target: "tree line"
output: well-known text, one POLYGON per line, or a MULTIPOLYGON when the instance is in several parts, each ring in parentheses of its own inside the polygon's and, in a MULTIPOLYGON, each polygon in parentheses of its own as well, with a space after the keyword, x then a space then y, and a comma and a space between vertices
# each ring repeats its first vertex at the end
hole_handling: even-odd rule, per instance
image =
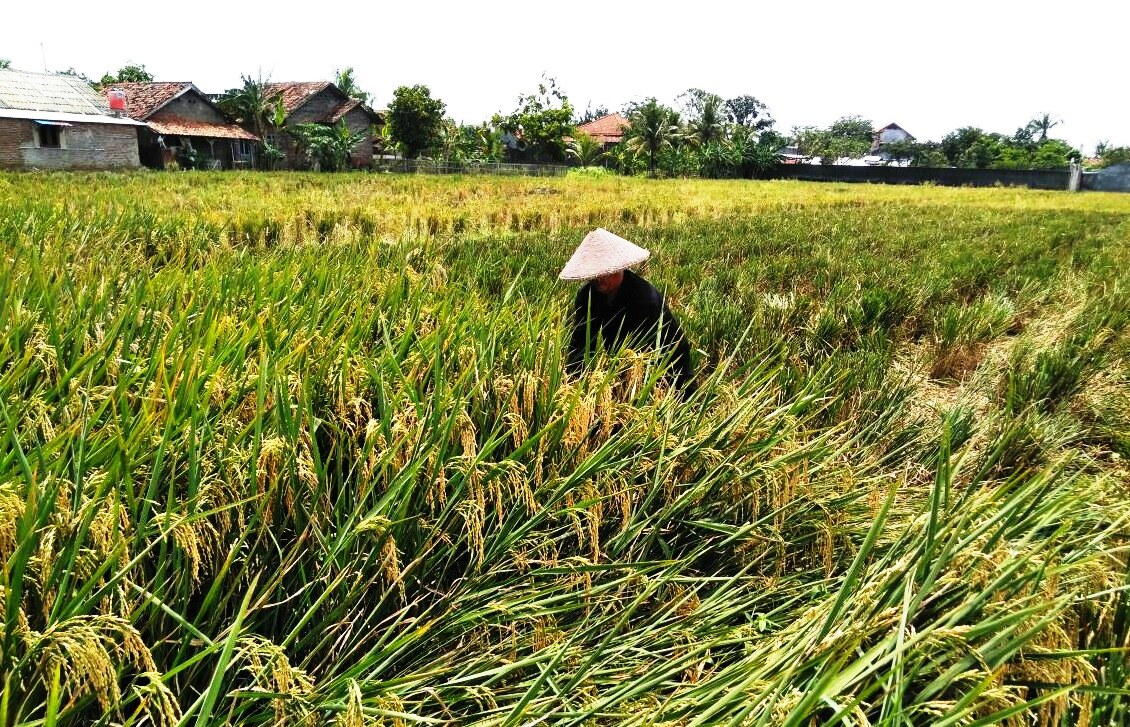
MULTIPOLYGON (((446 115, 446 104, 422 84, 396 87, 384 116, 386 123, 373 129, 375 154, 471 163, 496 162, 514 158, 537 163, 569 163, 585 167, 599 165, 626 174, 748 178, 767 174, 778 162, 778 150, 793 145, 801 155, 827 163, 861 157, 873 150, 873 122, 860 116, 842 116, 827 127, 799 126, 784 134, 777 131, 767 105, 749 94, 727 99, 701 88, 690 88, 669 105, 651 97, 625 104, 620 112, 629 120, 622 143, 608 149, 576 128, 609 113, 608 107, 587 108, 579 114, 554 78, 544 76, 534 90, 519 95, 514 109, 477 124, 459 124, 446 115)), ((1008 135, 970 126, 955 129, 937 141, 897 141, 882 145, 883 160, 908 166, 1028 169, 1061 168, 1079 160, 1094 168, 1130 162, 1130 148, 1099 141, 1094 157, 1083 161, 1081 151, 1049 134, 1061 121, 1043 112, 1008 135)), ((352 133, 343 125, 285 124, 281 100, 266 93, 267 78, 241 76, 242 85, 219 95, 219 106, 264 140, 261 161, 270 169, 285 156, 269 139, 283 133, 293 138, 301 157, 327 171, 345 168, 351 151, 366 135, 352 133)), ((60 73, 79 77, 98 90, 120 82, 150 82, 155 79, 143 64, 130 63, 95 80, 71 68, 60 73)), ((369 104, 373 96, 360 88, 351 67, 337 71, 333 82, 348 96, 369 104)), ((8 60, 0 58, 0 69, 9 67, 8 60)))

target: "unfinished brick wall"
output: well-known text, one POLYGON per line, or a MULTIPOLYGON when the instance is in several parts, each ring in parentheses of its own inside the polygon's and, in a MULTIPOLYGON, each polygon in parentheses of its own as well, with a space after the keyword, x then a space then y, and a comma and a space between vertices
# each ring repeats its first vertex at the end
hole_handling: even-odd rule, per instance
POLYGON ((0 118, 0 168, 13 169, 23 168, 23 157, 21 147, 26 144, 32 144, 32 122, 20 119, 10 119, 0 118))
POLYGON ((358 167, 370 167, 373 160, 373 141, 371 116, 359 108, 355 108, 343 117, 348 129, 353 133, 364 133, 364 137, 350 155, 353 166, 358 167))
POLYGON ((0 168, 57 170, 68 169, 112 169, 135 168, 140 166, 136 127, 123 125, 74 123, 64 130, 63 148, 40 148, 35 146, 34 121, 19 119, 0 119, 0 168))

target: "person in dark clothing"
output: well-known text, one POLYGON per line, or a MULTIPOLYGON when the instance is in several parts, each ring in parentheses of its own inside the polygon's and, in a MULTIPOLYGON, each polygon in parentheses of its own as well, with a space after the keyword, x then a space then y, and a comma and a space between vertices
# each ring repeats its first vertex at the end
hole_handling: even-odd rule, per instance
POLYGON ((651 253, 603 229, 598 229, 587 236, 559 276, 566 280, 587 280, 575 298, 573 326, 566 365, 567 372, 576 375, 583 370, 585 357, 594 347, 597 340, 603 340, 606 350, 614 351, 625 345, 638 349, 653 349, 658 345, 663 353, 671 353, 669 376, 683 394, 692 392, 694 388, 690 348, 683 331, 658 290, 644 279, 627 268, 648 258, 651 253))

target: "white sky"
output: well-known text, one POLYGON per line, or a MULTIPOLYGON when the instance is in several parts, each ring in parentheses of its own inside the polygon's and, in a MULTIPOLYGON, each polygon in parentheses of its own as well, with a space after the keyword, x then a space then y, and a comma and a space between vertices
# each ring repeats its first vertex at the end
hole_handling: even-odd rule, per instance
POLYGON ((1130 25, 1129 0, 1028 0, 906 0, 884 3, 803 0, 772 4, 702 0, 672 4, 634 0, 600 3, 375 2, 371 0, 332 0, 315 3, 201 0, 172 8, 138 0, 55 0, 47 12, 41 3, 6 1, 0 28, 0 55, 22 70, 51 70, 74 68, 94 78, 132 61, 143 63, 160 80, 190 80, 209 93, 238 85, 240 74, 262 74, 276 81, 331 79, 335 69, 353 65, 360 86, 374 94, 376 107, 386 106, 396 85, 423 83, 446 102, 450 117, 474 123, 513 109, 519 93, 533 91, 543 71, 554 77, 578 110, 603 104, 616 111, 627 101, 653 95, 668 103, 688 87, 700 87, 727 97, 748 93, 767 103, 782 133, 797 125, 825 126, 840 116, 859 114, 881 126, 895 121, 921 140, 936 140, 952 129, 969 124, 1008 134, 1045 110, 1064 122, 1051 133, 1090 153, 1099 139, 1130 146, 1130 95, 1125 91, 1130 63, 1123 36, 1130 25))

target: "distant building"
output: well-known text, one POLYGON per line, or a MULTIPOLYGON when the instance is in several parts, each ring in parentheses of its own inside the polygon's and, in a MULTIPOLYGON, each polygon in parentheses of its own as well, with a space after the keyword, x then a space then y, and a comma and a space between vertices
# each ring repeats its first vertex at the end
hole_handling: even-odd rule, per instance
POLYGON ((577 126, 577 132, 586 134, 601 144, 604 149, 608 149, 621 142, 626 131, 630 129, 631 124, 629 120, 620 113, 611 113, 584 124, 577 126))
MULTIPOLYGON (((373 127, 384 124, 383 117, 361 102, 348 96, 331 82, 316 82, 299 82, 267 83, 264 92, 265 96, 271 100, 280 99, 285 113, 285 126, 290 127, 303 123, 314 123, 332 125, 344 120, 346 127, 353 133, 363 134, 363 139, 354 149, 349 158, 353 167, 369 167, 373 159, 373 127)), ((265 141, 284 152, 287 166, 294 167, 300 163, 295 141, 289 134, 274 132, 267 134, 265 141)))
POLYGON ((126 169, 140 167, 137 129, 143 124, 127 117, 112 114, 107 100, 81 79, 69 75, 32 73, 0 68, 0 169, 126 169))
POLYGON ((884 145, 896 142, 913 142, 916 138, 896 123, 891 123, 873 132, 872 143, 869 154, 876 154, 884 145))
POLYGON ((144 166, 161 169, 178 158, 183 161, 185 151, 191 147, 200 168, 225 169, 254 167, 259 139, 221 111, 211 99, 190 82, 116 83, 103 89, 107 98, 116 91, 125 95, 126 115, 145 124, 138 133, 140 159, 144 166))
POLYGON ((781 163, 786 164, 795 164, 810 162, 812 158, 802 153, 799 147, 795 146, 786 146, 776 151, 776 156, 781 163))

